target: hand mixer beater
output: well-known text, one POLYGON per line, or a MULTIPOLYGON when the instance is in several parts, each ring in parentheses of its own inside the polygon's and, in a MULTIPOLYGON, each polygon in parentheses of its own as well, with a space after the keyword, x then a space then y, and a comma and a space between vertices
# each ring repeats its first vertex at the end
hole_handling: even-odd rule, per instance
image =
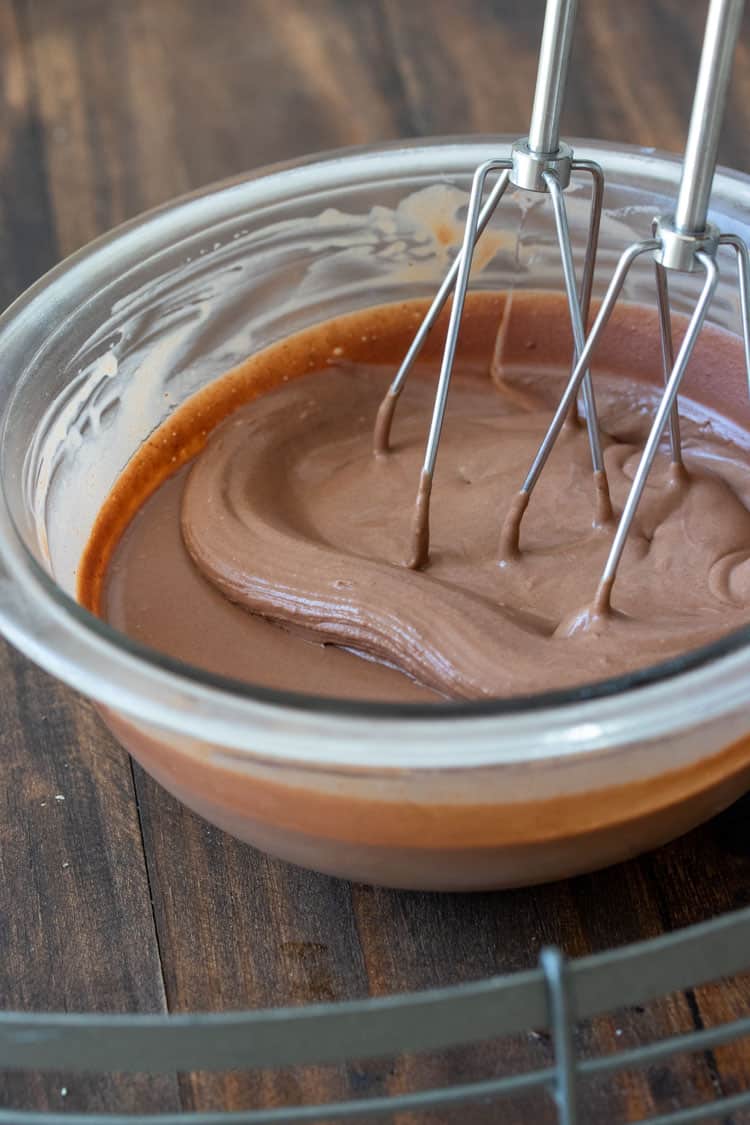
POLYGON ((653 255, 665 387, 617 526, 593 602, 562 628, 579 628, 609 612, 612 588, 634 517, 663 435, 668 426, 673 480, 684 478, 677 402, 678 392, 719 281, 718 248, 729 247, 737 258, 739 299, 746 365, 750 382, 750 258, 746 244, 737 233, 721 233, 707 218, 720 132, 744 0, 710 0, 675 214, 656 217, 651 236, 624 250, 589 333, 586 334, 604 186, 602 169, 593 161, 575 160, 571 148, 559 140, 559 120, 572 40, 576 0, 548 0, 529 137, 513 144, 509 157, 486 161, 474 173, 462 246, 429 309, 378 411, 374 440, 376 454, 388 451, 391 426, 400 394, 425 341, 452 292, 453 299, 416 504, 409 566, 420 569, 428 562, 430 493, 475 245, 509 186, 550 194, 574 343, 573 368, 550 424, 523 483, 504 520, 500 534, 499 563, 508 563, 518 556, 521 525, 530 498, 561 431, 582 397, 594 475, 596 510, 594 524, 608 524, 612 517, 590 368, 593 351, 608 322, 633 264, 643 255, 653 255), (589 226, 580 291, 578 295, 564 195, 573 170, 589 173, 593 182, 589 226), (668 284, 668 272, 703 273, 706 278, 675 357, 668 284), (482 200, 488 176, 501 173, 484 206, 482 200))
POLYGON ((584 346, 580 349, 570 379, 520 492, 505 521, 501 538, 501 550, 507 557, 518 551, 520 524, 530 496, 564 424, 567 412, 575 401, 579 388, 590 380, 589 365, 594 348, 608 322, 633 264, 643 255, 653 256, 665 387, 635 473, 592 603, 563 626, 566 633, 586 626, 610 612, 612 590, 629 533, 664 432, 668 428, 674 482, 684 477, 677 403, 679 390, 719 281, 717 253, 722 245, 731 248, 737 258, 739 299, 746 368, 750 379, 750 258, 745 241, 736 233, 722 233, 707 218, 720 134, 734 54, 745 0, 711 0, 693 103, 675 213, 655 218, 651 237, 630 245, 621 256, 584 346), (703 285, 678 350, 674 356, 668 286, 668 272, 705 274, 703 285))
MULTIPOLYGON (((600 166, 594 161, 576 159, 571 147, 560 140, 559 123, 572 43, 577 0, 547 0, 529 135, 513 144, 508 158, 491 159, 477 168, 473 178, 462 246, 430 307, 378 411, 374 435, 375 454, 388 452, 391 428, 399 396, 428 335, 455 288, 417 498, 409 564, 415 570, 426 565, 429 555, 429 514, 432 483, 460 327, 475 246, 507 189, 511 186, 551 196, 576 356, 582 354, 589 311, 605 180, 600 166), (579 295, 577 285, 564 193, 575 171, 591 176, 592 188, 588 234, 579 295), (482 202, 488 179, 495 173, 501 173, 483 206, 482 202)), ((589 372, 583 368, 576 387, 581 389, 595 483, 597 519, 606 521, 611 514, 593 387, 589 372)), ((577 411, 577 391, 568 395, 566 411, 577 411)))

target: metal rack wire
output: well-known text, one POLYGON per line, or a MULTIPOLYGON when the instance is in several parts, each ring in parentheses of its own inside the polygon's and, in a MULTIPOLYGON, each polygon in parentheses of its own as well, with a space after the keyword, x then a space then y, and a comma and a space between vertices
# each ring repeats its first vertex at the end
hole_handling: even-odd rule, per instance
MULTIPOLYGON (((0 1125, 290 1125, 301 1122, 348 1121, 512 1097, 543 1089, 555 1100, 559 1125, 575 1125, 587 1079, 648 1066, 680 1053, 711 1049, 750 1035, 750 1015, 737 1020, 592 1059, 576 1060, 573 1035, 576 1022, 750 969, 750 908, 674 933, 569 962, 556 947, 543 950, 536 969, 453 987, 370 1000, 264 1011, 173 1015, 107 1015, 0 1012, 0 1070, 21 1069, 45 1071, 162 1073, 332 1063, 469 1044, 542 1026, 551 1029, 555 1065, 521 1074, 397 1095, 285 1108, 136 1115, 40 1112, 0 1108, 0 1125)), ((675 1125, 704 1121, 750 1107, 749 1090, 645 1120, 645 1125, 675 1125)))

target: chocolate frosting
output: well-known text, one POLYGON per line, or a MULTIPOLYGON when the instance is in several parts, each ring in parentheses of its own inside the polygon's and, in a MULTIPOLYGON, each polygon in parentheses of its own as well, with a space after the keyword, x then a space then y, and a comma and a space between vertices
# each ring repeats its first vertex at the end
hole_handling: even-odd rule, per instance
MULTIPOLYGON (((523 518, 518 543, 509 514, 560 387, 571 345, 564 296, 520 291, 514 294, 473 292, 467 302, 432 495, 430 565, 421 573, 408 572, 413 512, 445 322, 436 327, 394 417, 391 450, 373 455, 373 424, 386 387, 426 307, 424 300, 366 309, 308 328, 259 352, 194 395, 143 443, 106 500, 79 565, 78 587, 81 603, 136 640, 190 664, 256 684, 331 697, 409 701, 455 696, 509 695, 591 682, 658 661, 724 634, 750 619, 750 421, 741 340, 706 325, 690 366, 681 405, 687 472, 674 475, 665 456, 657 462, 614 588, 611 613, 589 612, 613 528, 597 499, 584 432, 568 424, 523 518)), ((594 368, 615 517, 621 509, 662 376, 654 310, 621 304, 603 337, 594 368)))
MULTIPOLYGON (((567 427, 530 502, 516 555, 500 552, 500 528, 549 418, 559 379, 524 379, 523 396, 489 376, 460 370, 452 390, 432 496, 431 561, 421 573, 409 569, 410 526, 434 384, 423 375, 414 376, 396 413, 390 452, 373 454, 372 429, 388 373, 361 365, 344 365, 283 386, 235 412, 214 433, 190 473, 182 503, 182 534, 190 556, 205 578, 232 603, 321 642, 343 646, 389 664, 447 697, 479 698, 537 691, 600 679, 698 645, 749 619, 750 515, 745 507, 748 479, 746 453, 709 425, 684 422, 686 473, 674 477, 666 454, 658 461, 643 500, 615 588, 612 613, 587 613, 610 542, 613 522, 602 517, 584 429, 567 427)), ((597 383, 614 511, 621 511, 655 400, 653 392, 638 383, 599 377, 597 383)))

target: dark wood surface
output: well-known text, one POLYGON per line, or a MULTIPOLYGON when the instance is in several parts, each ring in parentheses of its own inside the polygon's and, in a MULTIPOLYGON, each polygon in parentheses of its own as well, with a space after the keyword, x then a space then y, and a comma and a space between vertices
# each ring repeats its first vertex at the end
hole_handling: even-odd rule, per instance
MULTIPOLYGON (((0 815, 0 1004, 27 1009, 150 1011, 229 1008, 341 999, 449 983, 532 965, 542 944, 556 942, 574 956, 662 932, 750 903, 750 801, 741 802, 717 820, 656 853, 609 871, 544 888, 470 896, 407 894, 350 885, 288 867, 236 842, 189 814, 136 767, 106 732, 89 703, 56 683, 8 647, 0 647, 0 745, 4 778, 0 815)), ((110 226, 187 189, 252 167, 318 149, 421 134, 524 130, 528 120, 542 10, 541 0, 8 0, 0 0, 0 300, 4 305, 52 264, 110 226)), ((549 1040, 533 1032, 510 1043, 358 1065, 248 1074, 124 1078, 0 1075, 0 1106, 132 1111, 244 1107, 389 1092, 512 1071, 550 1059, 549 1040)), ((564 131, 678 149, 683 141, 705 6, 697 0, 582 0, 564 131)), ((586 1088, 584 1121, 631 1120, 750 1085, 750 1047, 734 1046, 586 1088)), ((715 1022, 750 1007, 750 983, 742 980, 692 991, 581 1027, 578 1047, 587 1056, 715 1022)), ((745 24, 720 157, 742 170, 750 167, 750 24, 745 24)), ((555 1119, 549 1103, 539 1100, 422 1118, 429 1121, 546 1122, 555 1119)))

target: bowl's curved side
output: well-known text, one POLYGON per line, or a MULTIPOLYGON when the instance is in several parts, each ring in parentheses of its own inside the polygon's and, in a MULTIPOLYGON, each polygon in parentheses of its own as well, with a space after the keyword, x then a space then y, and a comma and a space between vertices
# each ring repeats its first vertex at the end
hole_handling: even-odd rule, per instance
MULTIPOLYGON (((700 740, 700 760, 665 771, 658 778, 606 784, 593 778, 584 763, 577 778, 557 776, 562 793, 555 790, 555 775, 565 770, 522 770, 499 766, 474 771, 469 785, 446 771, 344 774, 227 761, 221 747, 193 741, 177 745, 174 740, 111 712, 103 712, 108 727, 149 773, 184 804, 232 835, 289 862, 352 880, 414 890, 481 891, 550 881, 612 865, 672 839, 721 811, 741 795, 750 784, 750 737, 726 746, 718 727, 686 737, 700 740)), ((646 744, 634 749, 647 756, 646 744)))
MULTIPOLYGON (((244 248, 251 247, 256 265, 270 240, 288 266, 290 229, 319 223, 335 269, 281 275, 307 316, 320 309, 324 278, 332 302, 343 300, 344 288, 333 283, 356 241, 355 268, 385 269, 363 228, 399 244, 408 229, 416 246, 424 232, 408 225, 398 202, 438 182, 461 194, 475 165, 510 140, 469 138, 344 153, 209 188, 124 225, 50 272, 0 318, 1 491, 0 496, 0 627, 14 643, 55 675, 119 713, 152 723, 177 738, 195 735, 247 756, 339 768, 347 763, 381 761, 385 768, 433 769, 596 753, 685 729, 705 719, 733 716, 731 741, 743 734, 744 684, 750 662, 745 636, 670 679, 655 676, 636 691, 569 693, 556 700, 452 708, 438 712, 330 703, 228 684, 143 650, 85 612, 50 577, 42 524, 52 506, 39 484, 39 460, 26 456, 43 417, 68 394, 77 377, 95 368, 99 379, 87 401, 87 420, 103 417, 101 446, 112 445, 114 432, 99 397, 119 375, 132 374, 132 386, 141 388, 158 365, 153 354, 143 357, 144 341, 153 341, 155 303, 174 335, 158 339, 161 378, 179 373, 184 382, 167 386, 167 411, 199 381, 229 366, 227 320, 214 322, 197 359, 195 334, 184 347, 184 318, 203 326, 212 286, 236 275, 240 298, 248 275, 239 272, 244 248), (175 278, 189 277, 190 290, 174 290, 175 278)), ((579 155, 601 160, 610 175, 610 203, 603 255, 606 259, 676 187, 679 166, 674 160, 641 150, 583 144, 579 155)), ((738 227, 747 221, 748 180, 733 173, 720 173, 716 179, 715 203, 738 227)), ((94 460, 69 510, 86 532, 80 513, 102 489, 102 464, 94 460)), ((372 271, 350 285, 359 301, 373 301, 372 271)), ((62 473, 51 457, 46 480, 58 489, 62 473)), ((268 332, 281 331, 281 321, 268 316, 268 332)), ((246 334, 232 346, 248 348, 246 334)), ((146 414, 146 429, 160 420, 146 414)), ((731 316, 719 301, 719 316, 731 316)))

